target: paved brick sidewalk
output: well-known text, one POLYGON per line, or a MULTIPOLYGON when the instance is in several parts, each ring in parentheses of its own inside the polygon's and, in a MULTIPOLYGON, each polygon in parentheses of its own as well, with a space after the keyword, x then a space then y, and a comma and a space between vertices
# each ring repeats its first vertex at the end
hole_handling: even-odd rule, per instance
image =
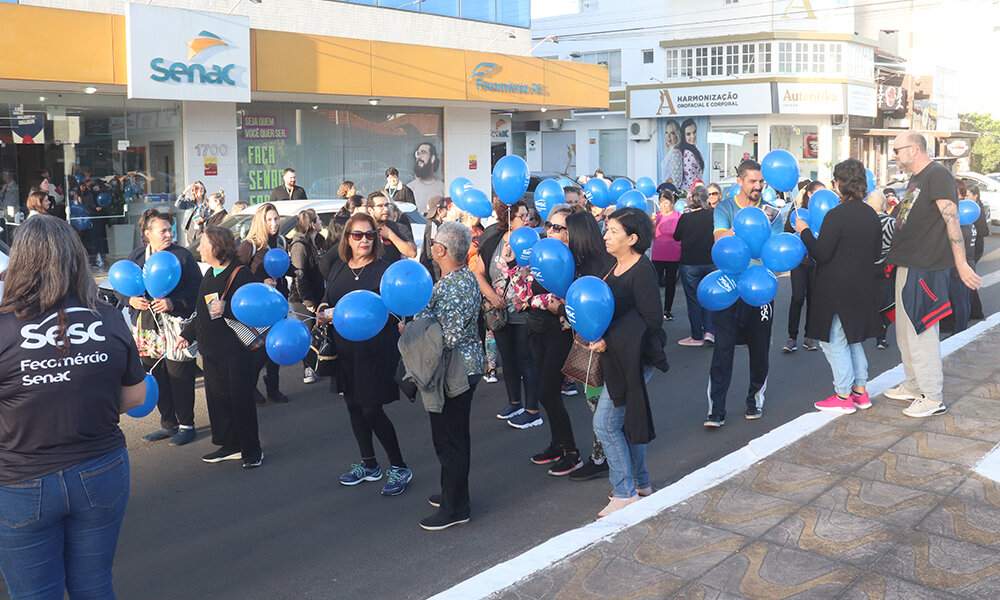
POLYGON ((907 418, 900 412, 907 404, 876 397, 872 409, 843 416, 738 475, 492 596, 504 600, 662 599, 901 599, 1000 598, 1000 484, 970 471, 1000 440, 1000 327, 995 327, 945 360, 947 415, 920 419, 907 418))

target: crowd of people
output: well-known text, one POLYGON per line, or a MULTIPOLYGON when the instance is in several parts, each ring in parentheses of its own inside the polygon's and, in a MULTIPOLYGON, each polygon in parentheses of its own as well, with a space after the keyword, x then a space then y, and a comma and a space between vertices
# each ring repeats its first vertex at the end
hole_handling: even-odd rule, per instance
MULTIPOLYGON (((804 349, 822 348, 832 373, 833 395, 814 404, 820 410, 849 414, 871 406, 864 341, 874 338, 883 349, 892 312, 906 379, 884 395, 912 402, 903 412, 916 419, 946 412, 938 337, 941 319, 953 312, 958 332, 976 312, 972 294, 982 281, 974 271, 988 227, 960 226, 957 209, 960 190, 951 172, 930 160, 923 136, 907 131, 894 142, 898 164, 912 175, 907 192, 895 205, 880 191, 868 193, 864 166, 852 158, 835 165, 831 186, 841 202, 826 215, 820 234, 763 198, 764 178, 760 164, 747 159, 738 167, 736 194, 727 194, 716 184, 695 185, 680 197, 666 185, 658 190, 658 211, 594 206, 573 186, 542 221, 528 197, 508 206, 494 198, 495 217, 484 224, 443 195, 429 199, 424 244, 418 248, 406 217, 392 209, 406 195, 390 168, 386 188, 362 198, 349 180, 339 189, 346 205, 325 227, 311 209, 299 213, 291 239, 279 233, 279 211, 272 202, 258 205, 244 240, 217 225, 226 197, 195 182, 181 196, 195 211, 180 227, 197 234, 199 259, 210 267, 203 274, 194 255, 174 241, 174 215, 150 209, 139 223, 143 241, 127 258, 141 267, 157 251, 175 255, 182 268, 178 284, 164 298, 119 295, 132 323, 99 304, 80 235, 64 222, 41 213, 26 220, 15 236, 0 309, 0 504, 0 540, 0 564, 13 597, 27 597, 48 587, 110 595, 110 566, 128 495, 128 456, 117 416, 142 402, 147 371, 158 384, 159 427, 141 439, 178 446, 194 441, 196 355, 200 358, 214 450, 201 457, 207 464, 241 460, 244 469, 259 468, 265 460, 258 433, 257 404, 289 402, 279 388, 280 369, 263 348, 265 331, 242 324, 233 312, 233 294, 252 282, 272 286, 289 300, 290 311, 320 333, 336 356, 329 392, 343 397, 359 456, 338 479, 346 487, 384 479, 381 495, 400 496, 414 476, 385 405, 420 391, 440 469, 440 491, 427 499, 435 511, 418 524, 431 532, 470 521, 470 406, 478 385, 497 381, 500 367, 506 396, 495 417, 520 430, 549 423, 549 445, 527 458, 553 476, 581 480, 607 476, 612 489, 599 519, 653 493, 645 452, 656 434, 647 383, 656 371, 667 372, 665 321, 671 320, 678 278, 686 300, 690 335, 676 342, 683 347, 712 346, 705 428, 724 427, 736 345, 748 346, 750 375, 743 417, 754 421, 764 414, 775 302, 753 307, 741 299, 725 310, 709 311, 698 303, 698 285, 714 271, 713 242, 731 235, 740 210, 756 206, 767 216, 772 234, 795 231, 809 253, 791 272, 792 294, 784 353, 795 352, 805 306, 804 349), (600 277, 615 298, 611 323, 601 338, 589 343, 574 332, 565 303, 516 260, 510 236, 524 226, 567 244, 577 277, 600 277), (430 302, 414 318, 390 319, 372 338, 356 342, 331 325, 331 308, 352 291, 379 292, 382 276, 396 260, 418 259, 434 280, 430 302), (563 400, 580 386, 594 415, 582 449, 563 400), (284 277, 269 276, 263 258, 274 247, 288 251, 290 264, 284 277), (584 360, 583 378, 567 379, 568 365, 584 360), (389 463, 383 469, 375 438, 389 463), (265 393, 256 389, 262 371, 265 393)), ((805 181, 788 201, 803 209, 824 183, 805 181)), ((304 196, 289 168, 274 201, 304 196)), ((303 363, 303 382, 314 383, 320 375, 303 363)), ((978 201, 978 189, 961 193, 978 201)))

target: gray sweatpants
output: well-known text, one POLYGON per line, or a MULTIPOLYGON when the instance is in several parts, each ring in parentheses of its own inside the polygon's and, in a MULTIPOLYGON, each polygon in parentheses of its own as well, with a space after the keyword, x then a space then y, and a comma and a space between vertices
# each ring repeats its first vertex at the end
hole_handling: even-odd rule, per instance
POLYGON ((904 386, 909 391, 922 394, 932 401, 943 402, 943 374, 938 323, 924 330, 921 334, 917 334, 909 316, 907 315, 901 298, 901 294, 909 272, 909 268, 896 266, 895 298, 896 332, 897 343, 901 354, 905 375, 904 386))

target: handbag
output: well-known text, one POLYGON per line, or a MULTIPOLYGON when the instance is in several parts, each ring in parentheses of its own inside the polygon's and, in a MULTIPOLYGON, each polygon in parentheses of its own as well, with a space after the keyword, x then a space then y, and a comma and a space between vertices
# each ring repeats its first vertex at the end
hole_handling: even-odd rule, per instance
POLYGON ((504 308, 496 308, 489 299, 484 296, 481 302, 481 307, 486 328, 491 331, 497 331, 503 328, 507 323, 508 317, 506 303, 506 295, 511 281, 511 277, 507 277, 507 282, 500 296, 505 302, 504 308))
POLYGON ((590 350, 587 343, 578 337, 574 337, 572 346, 561 371, 566 376, 590 387, 602 387, 604 382, 603 371, 600 360, 600 355, 590 350))
POLYGON ((165 346, 165 353, 167 360, 178 362, 188 362, 195 359, 198 354, 197 341, 190 344, 185 348, 181 350, 177 350, 177 344, 181 337, 181 333, 186 326, 197 316, 194 312, 189 318, 184 319, 164 313, 162 315, 163 320, 161 331, 163 335, 165 346))
MULTIPOLYGON (((235 319, 224 318, 226 323, 232 331, 236 334, 238 338, 249 350, 254 351, 263 347, 270 327, 258 328, 251 327, 235 319)), ((242 265, 233 270, 224 292, 221 298, 226 298, 237 273, 241 269, 246 267, 242 265)))
POLYGON ((311 331, 311 336, 310 347, 304 360, 306 366, 312 370, 316 376, 332 376, 335 372, 335 362, 337 358, 336 349, 327 334, 327 330, 326 326, 317 324, 311 331))

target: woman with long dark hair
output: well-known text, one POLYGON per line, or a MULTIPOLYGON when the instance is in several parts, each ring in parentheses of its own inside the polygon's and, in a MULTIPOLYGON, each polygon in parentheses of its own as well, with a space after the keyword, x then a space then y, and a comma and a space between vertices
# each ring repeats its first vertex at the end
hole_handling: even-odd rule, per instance
MULTIPOLYGON (((782 353, 790 353, 797 350, 797 338, 800 327, 800 322, 803 305, 806 305, 806 319, 808 323, 811 306, 811 299, 815 276, 815 262, 807 253, 800 264, 790 271, 791 295, 788 318, 788 338, 782 349, 782 353)), ((821 182, 819 180, 807 182, 802 189, 797 208, 808 209, 810 197, 817 191, 827 187, 821 182)), ((810 336, 806 335, 803 344, 803 348, 810 351, 814 351, 818 349, 814 341, 810 336)), ((786 219, 784 231, 789 232, 795 231, 790 220, 795 207, 793 206, 786 219)))
POLYGON ((673 237, 681 212, 674 210, 675 197, 672 191, 664 189, 659 192, 658 202, 660 210, 653 215, 655 236, 652 245, 650 255, 660 283, 664 289, 663 318, 668 321, 674 320, 672 310, 676 289, 677 278, 681 249, 681 244, 673 237))
POLYGON ((71 598, 113 598, 112 563, 129 495, 129 458, 123 433, 119 427, 119 414, 140 405, 145 395, 145 372, 128 328, 117 309, 99 303, 96 289, 79 235, 63 220, 40 214, 22 223, 15 236, 4 278, 4 293, 0 308, 0 465, 0 566, 11 598, 62 598, 65 590, 71 598))
MULTIPOLYGON (((383 473, 376 457, 372 436, 377 437, 389 457, 390 467, 387 471, 387 482, 380 493, 389 496, 401 494, 413 476, 403 459, 395 428, 382 407, 399 399, 399 390, 393 378, 400 360, 397 344, 399 335, 396 321, 390 318, 380 332, 370 339, 358 342, 346 339, 330 326, 329 333, 337 353, 336 377, 331 380, 331 391, 343 393, 353 432, 359 448, 361 462, 352 464, 351 469, 339 477, 340 484, 349 486, 382 479, 383 473)), ((382 258, 385 246, 378 240, 378 227, 374 217, 359 211, 349 219, 338 250, 339 261, 332 265, 325 294, 317 310, 318 322, 326 324, 332 321, 323 309, 334 307, 348 293, 359 290, 366 290, 378 293, 382 276, 389 265, 382 258)))
MULTIPOLYGON (((289 245, 289 252, 291 267, 294 272, 294 276, 288 299, 292 312, 308 326, 314 320, 310 315, 315 313, 325 291, 325 282, 319 268, 320 250, 317 246, 317 240, 321 237, 319 233, 322 229, 322 224, 315 210, 307 208, 298 214, 294 235, 289 245)), ((309 384, 315 382, 315 375, 311 368, 303 364, 303 383, 309 384)))
POLYGON ((692 190, 694 183, 703 179, 705 163, 700 151, 697 147, 697 125, 693 119, 689 118, 683 121, 681 125, 681 137, 678 146, 682 156, 683 166, 683 182, 677 188, 684 191, 692 190))
POLYGON ((807 318, 807 330, 809 337, 819 340, 833 373, 834 395, 813 404, 820 410, 848 414, 872 406, 866 387, 868 378, 867 361, 862 342, 879 334, 881 329, 878 311, 877 281, 881 242, 881 226, 876 212, 864 202, 867 192, 867 180, 863 164, 855 159, 847 159, 834 167, 834 189, 841 197, 841 203, 829 211, 823 219, 821 236, 817 239, 804 220, 797 220, 795 228, 816 264, 814 304, 807 318))
MULTIPOLYGON (((569 249, 574 258, 577 278, 585 276, 606 277, 616 261, 607 252, 600 227, 593 215, 585 211, 569 214, 566 218, 569 249)), ((592 453, 588 461, 569 475, 572 481, 582 481, 604 476, 609 472, 603 445, 594 433, 592 453)), ((592 413, 596 411, 598 400, 603 388, 584 385, 584 392, 587 403, 592 413)))
POLYGON ((655 436, 646 383, 654 367, 664 371, 668 368, 662 348, 665 343, 655 270, 645 253, 652 241, 653 229, 649 215, 635 208, 623 208, 610 215, 604 238, 607 251, 617 262, 605 278, 615 300, 612 321, 603 337, 589 346, 592 351, 600 353, 605 383, 593 420, 594 429, 606 452, 613 491, 610 503, 598 513, 598 517, 606 516, 652 493, 646 463, 646 446, 655 436))
POLYGON ((479 257, 473 271, 477 278, 483 296, 496 308, 506 311, 507 323, 493 332, 501 359, 508 403, 497 415, 498 419, 505 420, 513 427, 520 429, 541 425, 543 421, 538 410, 538 377, 531 354, 528 334, 527 315, 523 312, 527 307, 515 293, 514 279, 525 276, 523 270, 518 267, 508 240, 512 231, 525 225, 529 212, 525 203, 520 201, 508 207, 497 199, 493 202, 498 221, 485 230, 480 239, 479 257))

